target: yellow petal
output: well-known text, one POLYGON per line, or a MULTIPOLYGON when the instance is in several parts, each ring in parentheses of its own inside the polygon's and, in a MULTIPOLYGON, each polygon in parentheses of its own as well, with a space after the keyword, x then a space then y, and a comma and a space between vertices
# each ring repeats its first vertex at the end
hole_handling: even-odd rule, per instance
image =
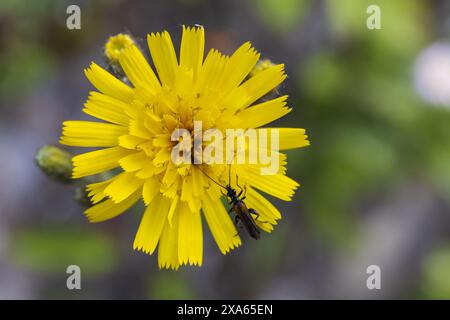
POLYGON ((147 207, 140 223, 139 228, 134 241, 133 248, 136 250, 140 250, 151 255, 153 253, 157 245, 167 220, 167 215, 170 205, 170 201, 158 194, 147 207))
POLYGON ((105 188, 113 181, 118 177, 116 176, 113 177, 105 181, 96 183, 88 184, 86 187, 86 191, 87 191, 92 203, 95 204, 99 202, 108 196, 104 193, 105 188))
MULTIPOLYGON (((225 70, 229 58, 223 55, 215 49, 211 49, 208 54, 201 68, 197 81, 197 87, 196 91, 202 93, 200 98, 202 99, 204 95, 212 95, 216 96, 223 87, 225 70)), ((205 100, 205 105, 207 105, 205 100)))
POLYGON ((145 153, 146 152, 134 152, 136 153, 129 154, 119 160, 119 163, 123 170, 127 172, 133 172, 143 168, 150 160, 145 153))
POLYGON ((160 183, 158 179, 150 178, 145 180, 143 188, 143 197, 145 205, 149 205, 153 199, 159 192, 160 183))
POLYGON ((104 191, 113 201, 117 203, 122 201, 135 192, 141 188, 144 182, 144 180, 137 178, 134 173, 122 172, 104 191))
POLYGON ((173 87, 174 85, 176 71, 178 67, 177 59, 176 55, 171 38, 168 32, 164 31, 165 32, 153 34, 153 33, 147 36, 147 40, 153 62, 155 66, 162 84, 169 87, 173 87))
POLYGON ((168 213, 168 221, 171 226, 172 226, 172 222, 173 216, 176 210, 178 203, 179 198, 180 197, 176 196, 175 197, 172 201, 171 206, 168 213))
POLYGON ((149 162, 140 170, 136 173, 136 176, 142 179, 146 179, 162 172, 165 170, 165 166, 156 166, 152 163, 154 162, 149 162))
POLYGON ((310 145, 308 137, 305 133, 305 129, 299 128, 259 128, 261 129, 256 129, 258 133, 258 137, 260 134, 260 130, 265 130, 267 135, 267 144, 270 150, 271 149, 286 150, 308 146, 310 145), (272 142, 272 129, 278 131, 278 148, 275 148, 276 144, 272 142))
POLYGON ((88 100, 85 104, 85 108, 83 110, 85 113, 102 120, 125 126, 129 126, 128 125, 130 118, 126 113, 128 105, 120 100, 111 97, 97 92, 91 92, 88 100))
POLYGON ((166 223, 163 229, 160 240, 158 250, 158 264, 159 268, 171 268, 176 270, 179 266, 178 253, 178 238, 179 218, 179 214, 175 214, 172 220, 172 224, 166 223))
POLYGON ((258 192, 252 188, 247 188, 246 200, 245 201, 249 208, 254 208, 261 216, 255 220, 260 221, 266 221, 272 224, 276 224, 276 220, 281 219, 281 215, 277 208, 269 201, 258 192))
POLYGON ((176 169, 173 163, 169 163, 168 167, 167 167, 166 171, 162 180, 162 183, 167 187, 171 186, 175 181, 178 177, 178 174, 176 169))
POLYGON ((223 75, 225 79, 223 90, 226 91, 230 90, 240 85, 240 84, 250 72, 259 59, 260 56, 251 45, 250 42, 246 42, 239 48, 238 48, 230 58, 228 62, 223 75))
MULTIPOLYGON (((305 129, 297 128, 274 128, 279 130, 279 150, 285 150, 309 146, 310 142, 308 141, 308 137, 305 133, 305 129)), ((268 135, 270 138, 270 133, 268 135)))
POLYGON ((189 69, 193 71, 194 82, 196 78, 197 80, 198 73, 203 61, 204 49, 205 42, 204 35, 204 30, 202 26, 193 28, 183 26, 183 30, 181 43, 180 54, 180 66, 184 68, 189 69))
POLYGON ((198 197, 199 196, 203 194, 203 188, 207 185, 207 181, 204 178, 204 173, 203 173, 199 170, 196 168, 195 167, 192 171, 193 194, 198 197))
POLYGON ((153 138, 151 133, 146 127, 142 119, 131 119, 129 125, 129 133, 134 136, 144 139, 149 139, 153 138))
MULTIPOLYGON (((175 79, 175 84, 174 89, 177 93, 179 97, 187 101, 195 96, 194 87, 195 89, 194 81, 194 77, 193 70, 185 68, 180 66, 177 71, 175 79)), ((177 106, 178 110, 182 113, 186 112, 188 109, 187 105, 181 104, 177 106)), ((172 108, 173 111, 177 109, 172 108)))
POLYGON ((153 134, 160 134, 163 129, 162 122, 161 118, 158 116, 150 112, 146 112, 145 115, 144 126, 153 134))
POLYGON ((128 86, 124 83, 116 78, 108 72, 96 64, 91 62, 90 68, 85 69, 85 75, 94 86, 100 91, 107 95, 120 100, 128 103, 132 101, 133 97, 133 90, 128 86))
POLYGON ((189 202, 192 201, 193 197, 193 191, 195 190, 195 186, 193 182, 193 178, 192 176, 188 176, 184 178, 183 177, 181 195, 180 199, 185 202, 189 202))
POLYGON ((250 185, 262 191, 272 195, 278 198, 286 201, 290 201, 295 191, 299 186, 297 182, 286 176, 282 174, 268 175, 260 175, 260 168, 257 166, 247 165, 245 166, 238 166, 237 170, 238 170, 239 181, 243 184, 250 185))
POLYGON ((150 93, 155 95, 161 90, 161 86, 156 76, 143 55, 139 49, 134 45, 133 45, 123 50, 123 53, 119 56, 119 61, 124 71, 128 78, 135 87, 143 87, 150 91, 150 93))
POLYGON ((283 82, 286 77, 283 63, 269 68, 259 73, 255 76, 244 82, 241 86, 230 93, 230 95, 224 98, 223 106, 226 106, 235 111, 242 108, 245 108, 258 99, 262 97, 283 82), (239 103, 235 102, 239 101, 239 103))
POLYGON ((140 199, 141 193, 139 192, 135 192, 123 201, 119 203, 115 203, 112 199, 108 199, 93 206, 86 210, 85 214, 89 220, 89 221, 94 223, 103 221, 108 220, 115 217, 119 215, 128 209, 140 199))
POLYGON ((188 264, 202 266, 203 248, 203 241, 202 224, 200 212, 191 212, 187 204, 182 201, 178 209, 179 218, 178 253, 178 258, 181 265, 189 263, 188 264))
POLYGON ((220 200, 220 196, 211 187, 205 194, 202 204, 202 209, 212 234, 220 250, 224 254, 228 253, 232 249, 240 245, 241 241, 235 226, 220 200))
POLYGON ((171 199, 175 199, 178 195, 179 188, 178 187, 180 183, 181 179, 181 177, 177 176, 174 182, 168 188, 166 185, 162 185, 160 189, 160 192, 164 194, 163 195, 171 199))
POLYGON ((78 178, 99 173, 112 169, 118 166, 120 159, 128 155, 130 151, 127 150, 120 147, 113 147, 111 148, 103 149, 85 153, 75 156, 72 159, 74 167, 73 170, 73 178, 78 178))
POLYGON ((72 146, 89 147, 111 147, 117 145, 119 136, 127 132, 127 128, 122 126, 113 124, 87 121, 65 121, 63 124, 62 136, 59 143, 72 146))
POLYGON ((147 141, 146 139, 138 137, 131 135, 123 135, 119 137, 119 141, 118 142, 121 147, 129 149, 137 149, 138 145, 143 143, 147 141))
POLYGON ((167 134, 158 134, 157 136, 156 134, 152 140, 154 146, 159 147, 167 147, 172 145, 173 144, 170 139, 170 136, 167 134))
MULTIPOLYGON (((256 225, 262 230, 268 233, 271 233, 274 229, 273 225, 271 223, 260 220, 255 220, 256 225)), ((255 219, 258 219, 253 215, 251 216, 255 219)))
POLYGON ((155 155, 154 159, 153 160, 153 164, 157 167, 158 167, 168 162, 171 158, 171 148, 161 148, 155 155))
POLYGON ((288 113, 293 109, 286 107, 286 102, 287 96, 281 96, 281 97, 274 99, 252 106, 241 111, 236 115, 242 119, 241 127, 250 128, 257 128, 269 123, 282 117, 288 113))

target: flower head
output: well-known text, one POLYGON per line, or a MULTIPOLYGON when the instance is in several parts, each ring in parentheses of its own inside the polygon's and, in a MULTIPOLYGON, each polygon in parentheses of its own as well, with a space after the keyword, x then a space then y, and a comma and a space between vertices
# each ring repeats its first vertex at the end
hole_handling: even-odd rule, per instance
POLYGON ((110 37, 105 45, 104 52, 105 55, 110 62, 117 63, 122 52, 124 50, 130 46, 135 44, 133 39, 127 34, 118 34, 110 37))
MULTIPOLYGON (((260 191, 289 202, 299 184, 286 176, 286 156, 280 151, 309 145, 304 129, 292 128, 277 128, 279 148, 270 152, 278 159, 275 175, 261 175, 261 163, 215 163, 204 159, 200 162, 194 149, 191 155, 192 162, 174 162, 173 151, 180 141, 173 141, 173 131, 182 129, 191 134, 185 141, 191 147, 201 136, 196 130, 196 124, 200 121, 203 130, 214 129, 223 132, 229 129, 255 130, 256 134, 264 131, 260 127, 289 113, 291 109, 286 106, 286 95, 268 101, 256 102, 286 79, 283 65, 273 65, 244 81, 258 61, 260 56, 247 41, 230 56, 225 56, 212 48, 204 59, 204 27, 183 27, 179 58, 176 53, 169 34, 165 32, 148 35, 147 39, 156 74, 136 45, 130 45, 119 54, 118 60, 131 85, 127 85, 93 62, 84 73, 99 92, 92 92, 82 111, 105 122, 81 121, 65 121, 61 144, 84 147, 100 147, 103 148, 73 157, 73 178, 79 178, 119 167, 122 171, 109 180, 88 185, 87 189, 94 205, 84 212, 92 223, 110 219, 122 213, 142 198, 146 207, 134 243, 134 248, 152 254, 158 247, 158 264, 160 268, 177 268, 183 264, 202 265, 203 241, 202 225, 204 217, 220 250, 224 254, 242 243, 237 230, 221 199, 224 186, 228 184, 236 188, 238 184, 246 187, 246 205, 260 213, 253 216, 258 227, 270 233, 282 214, 260 193, 260 191)), ((205 147, 207 143, 202 141, 199 147, 205 147)))

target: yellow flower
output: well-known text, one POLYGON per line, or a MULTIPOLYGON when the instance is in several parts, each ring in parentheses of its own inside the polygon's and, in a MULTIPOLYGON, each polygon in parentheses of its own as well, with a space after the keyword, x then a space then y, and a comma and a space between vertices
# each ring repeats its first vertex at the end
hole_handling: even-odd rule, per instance
MULTIPOLYGON (((229 183, 229 169, 232 173, 231 185, 236 186, 238 176, 240 186, 245 184, 247 191, 246 205, 256 210, 260 216, 254 217, 259 228, 270 233, 282 214, 259 191, 286 201, 290 200, 299 184, 285 175, 286 155, 274 150, 280 161, 275 175, 260 175, 261 164, 175 164, 171 159, 171 150, 178 143, 171 140, 172 133, 177 127, 193 131, 194 121, 202 121, 203 129, 216 128, 223 132, 230 128, 258 128, 287 114, 291 109, 286 106, 287 96, 253 104, 259 99, 276 87, 286 78, 283 65, 274 65, 244 81, 261 56, 246 42, 230 56, 226 56, 213 49, 204 57, 204 28, 183 27, 179 60, 168 32, 147 35, 148 45, 158 77, 134 44, 123 50, 117 59, 132 86, 128 86, 93 62, 85 71, 86 76, 99 92, 91 92, 83 112, 106 122, 68 121, 63 123, 62 145, 104 148, 78 155, 73 158, 73 178, 88 176, 119 167, 122 172, 107 181, 91 184, 87 188, 93 204, 85 213, 91 222, 99 222, 118 216, 142 198, 146 207, 134 243, 134 249, 151 254, 158 248, 158 264, 160 268, 177 268, 184 264, 201 265, 203 253, 202 221, 204 217, 221 252, 225 254, 242 243, 234 224, 221 200, 223 189, 212 181, 225 185, 229 183)), ((309 145, 303 128, 279 128, 279 151, 309 145)))
POLYGON ((110 37, 107 42, 105 46, 104 53, 108 60, 113 63, 117 63, 122 52, 124 50, 130 46, 135 44, 133 40, 129 35, 125 34, 118 34, 110 37))

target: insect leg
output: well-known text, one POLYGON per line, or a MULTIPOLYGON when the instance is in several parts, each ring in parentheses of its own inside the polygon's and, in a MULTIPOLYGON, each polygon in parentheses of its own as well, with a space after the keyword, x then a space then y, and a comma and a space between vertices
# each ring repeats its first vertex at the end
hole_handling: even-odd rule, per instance
POLYGON ((247 189, 245 184, 244 186, 244 190, 240 192, 239 196, 243 193, 244 193, 242 198, 240 199, 242 200, 246 199, 246 195, 247 189))
POLYGON ((266 223, 269 221, 263 221, 259 220, 260 215, 257 211, 252 208, 250 208, 248 209, 249 213, 254 214, 256 216, 255 221, 257 221, 262 223, 266 223))

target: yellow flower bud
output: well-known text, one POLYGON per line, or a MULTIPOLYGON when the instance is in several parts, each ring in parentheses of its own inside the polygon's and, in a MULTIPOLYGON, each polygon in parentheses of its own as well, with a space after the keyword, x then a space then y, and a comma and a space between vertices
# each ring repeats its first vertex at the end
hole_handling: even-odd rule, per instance
POLYGON ((135 43, 131 36, 127 34, 119 34, 110 37, 105 45, 104 53, 110 63, 117 64, 122 51, 135 43))

